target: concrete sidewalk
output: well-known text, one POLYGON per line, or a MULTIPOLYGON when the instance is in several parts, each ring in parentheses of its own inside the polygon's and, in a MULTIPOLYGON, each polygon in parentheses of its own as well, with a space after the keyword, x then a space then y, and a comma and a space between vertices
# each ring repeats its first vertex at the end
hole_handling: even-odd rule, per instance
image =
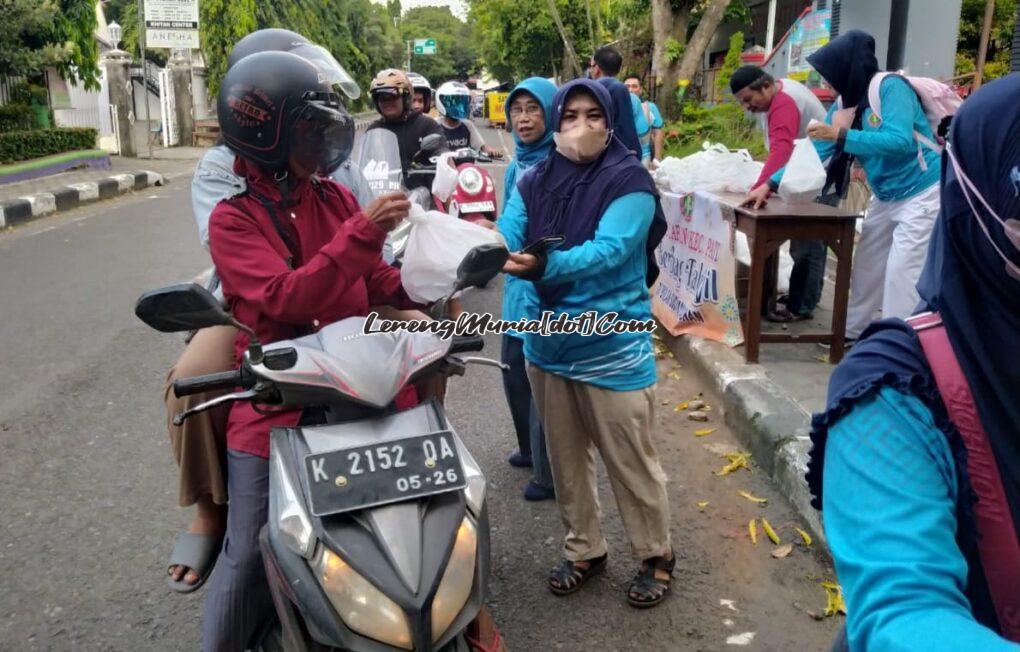
POLYGON ((124 193, 166 183, 176 178, 190 176, 204 152, 205 148, 179 147, 153 151, 153 158, 137 158, 111 157, 111 169, 87 169, 73 170, 41 178, 0 185, 0 229, 13 226, 54 213, 73 209, 87 203, 114 198, 124 193))
MULTIPOLYGON (((758 364, 745 364, 743 346, 731 348, 721 343, 691 336, 674 337, 662 334, 663 341, 683 365, 692 368, 712 385, 723 401, 722 410, 726 422, 751 453, 754 462, 773 477, 780 489, 823 542, 824 534, 818 513, 810 506, 810 496, 804 477, 810 443, 808 436, 811 414, 824 408, 829 378, 834 368, 828 361, 828 351, 815 344, 761 344, 758 364)), ((830 323, 836 261, 829 260, 823 297, 812 320, 785 325, 763 322, 763 332, 807 333, 827 331, 830 323)))

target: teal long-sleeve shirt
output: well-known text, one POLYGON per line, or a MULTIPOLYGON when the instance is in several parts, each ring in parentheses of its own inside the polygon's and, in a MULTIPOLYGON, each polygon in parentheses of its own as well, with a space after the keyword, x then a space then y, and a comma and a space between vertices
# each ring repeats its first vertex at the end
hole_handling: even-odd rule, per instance
POLYGON ((974 620, 965 594, 968 566, 956 543, 958 479, 948 442, 935 425, 930 411, 919 399, 885 387, 874 396, 862 402, 830 429, 826 446, 823 482, 823 510, 826 533, 847 604, 847 631, 852 651, 913 652, 943 652, 971 650, 986 652, 1019 652, 1020 646, 1009 642, 974 620))
MULTIPOLYGON (((550 253, 542 282, 573 282, 570 290, 555 306, 541 306, 532 283, 527 296, 532 299, 525 308, 529 319, 539 319, 543 309, 576 317, 594 311, 598 316, 617 312, 617 320, 651 321, 651 304, 646 284, 647 258, 645 250, 649 228, 654 217, 655 199, 650 193, 638 192, 622 196, 611 203, 602 216, 592 240, 566 250, 555 250, 550 253)), ((639 390, 656 383, 656 369, 651 334, 646 332, 626 332, 606 335, 552 334, 546 336, 528 333, 524 335, 524 352, 527 360, 546 371, 572 379, 619 391, 639 390)), ((515 191, 496 224, 511 251, 523 249, 528 216, 527 209, 519 192, 515 191)))
MULTIPOLYGON (((862 117, 862 129, 848 129, 843 150, 855 156, 864 169, 871 188, 877 198, 883 201, 896 201, 910 198, 928 189, 940 180, 940 162, 938 153, 918 143, 913 136, 915 130, 930 139, 935 140, 917 94, 904 79, 891 76, 882 81, 879 91, 881 102, 881 120, 868 107, 862 117), (918 155, 923 158, 926 169, 922 168, 918 155)), ((835 142, 811 140, 821 160, 825 161, 835 153, 835 142)), ((832 124, 832 116, 839 106, 832 104, 825 118, 826 124, 832 124)), ((785 167, 774 174, 771 179, 777 184, 781 181, 785 167)))

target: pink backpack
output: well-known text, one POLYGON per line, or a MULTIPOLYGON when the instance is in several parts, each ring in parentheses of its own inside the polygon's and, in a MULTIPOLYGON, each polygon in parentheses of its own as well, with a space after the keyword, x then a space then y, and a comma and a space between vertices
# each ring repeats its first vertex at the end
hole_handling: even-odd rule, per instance
POLYGON ((881 72, 874 75, 869 84, 868 93, 869 104, 873 113, 881 120, 881 105, 880 88, 882 81, 891 75, 899 76, 906 80, 918 96, 932 133, 935 137, 934 141, 915 130, 914 137, 918 144, 918 154, 920 163, 923 170, 927 169, 920 146, 925 146, 937 152, 941 153, 944 140, 938 136, 942 122, 956 113, 963 101, 951 87, 935 79, 924 77, 911 77, 892 72, 881 72))

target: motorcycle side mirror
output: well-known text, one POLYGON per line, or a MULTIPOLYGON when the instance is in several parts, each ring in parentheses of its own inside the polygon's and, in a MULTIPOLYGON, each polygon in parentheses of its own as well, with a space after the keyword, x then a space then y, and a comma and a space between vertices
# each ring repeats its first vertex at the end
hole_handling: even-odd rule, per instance
POLYGON ((149 326, 156 330, 169 333, 186 331, 220 325, 234 325, 235 320, 222 306, 212 293, 196 283, 182 283, 146 292, 138 300, 135 307, 135 315, 149 326))
POLYGON ((421 139, 420 148, 421 152, 428 154, 433 154, 442 148, 445 143, 445 138, 440 134, 430 134, 421 139))
POLYGON ((463 258, 457 270, 457 290, 469 287, 482 287, 499 273, 502 269, 509 257, 509 252, 505 246, 497 244, 488 244, 475 247, 463 258))
POLYGON ((153 329, 163 332, 180 332, 216 326, 233 326, 249 335, 249 357, 254 364, 261 364, 263 357, 263 351, 255 333, 251 328, 240 322, 227 311, 210 291, 195 283, 180 283, 144 293, 136 302, 135 315, 153 329))

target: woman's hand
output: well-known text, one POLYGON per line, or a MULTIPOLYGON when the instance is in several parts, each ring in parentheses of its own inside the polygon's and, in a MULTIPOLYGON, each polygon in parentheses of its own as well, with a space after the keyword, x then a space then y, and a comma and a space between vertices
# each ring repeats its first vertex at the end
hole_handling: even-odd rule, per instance
POLYGON ((840 129, 832 125, 822 123, 818 123, 808 127, 807 134, 812 140, 827 141, 837 141, 840 129))
POLYGON ((404 219, 409 215, 411 203, 403 192, 397 191, 380 196, 367 205, 363 210, 364 216, 385 231, 390 232, 404 219))
POLYGON ((754 189, 750 191, 742 202, 740 206, 749 206, 754 209, 758 209, 765 205, 771 193, 768 183, 762 183, 754 189))
POLYGON ((502 272, 520 277, 524 277, 535 270, 539 266, 539 261, 536 255, 519 253, 510 253, 508 261, 505 263, 502 272))

